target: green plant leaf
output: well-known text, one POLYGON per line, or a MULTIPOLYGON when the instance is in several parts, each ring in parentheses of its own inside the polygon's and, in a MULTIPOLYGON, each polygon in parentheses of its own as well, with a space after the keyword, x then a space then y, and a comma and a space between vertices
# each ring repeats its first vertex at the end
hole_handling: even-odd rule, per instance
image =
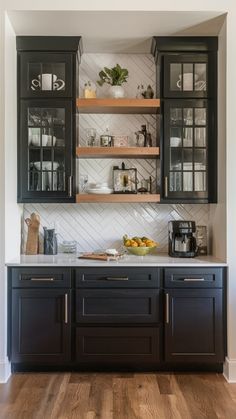
POLYGON ((120 65, 116 63, 116 66, 111 68, 106 67, 102 70, 99 73, 100 80, 96 82, 101 86, 105 83, 115 86, 116 85, 121 86, 123 82, 124 83, 127 82, 128 75, 129 73, 127 69, 122 69, 120 65))

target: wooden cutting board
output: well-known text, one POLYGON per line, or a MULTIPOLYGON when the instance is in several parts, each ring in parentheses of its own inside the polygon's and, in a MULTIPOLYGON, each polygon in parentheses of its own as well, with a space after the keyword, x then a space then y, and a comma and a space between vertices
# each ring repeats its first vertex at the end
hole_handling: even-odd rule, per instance
POLYGON ((81 259, 98 260, 104 261, 108 261, 108 256, 105 254, 86 253, 85 253, 78 257, 81 259))

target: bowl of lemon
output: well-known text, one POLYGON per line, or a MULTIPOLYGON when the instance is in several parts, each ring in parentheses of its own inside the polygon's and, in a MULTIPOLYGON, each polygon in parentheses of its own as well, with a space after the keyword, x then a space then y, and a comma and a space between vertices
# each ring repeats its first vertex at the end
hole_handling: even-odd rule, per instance
POLYGON ((144 256, 152 252, 158 245, 158 243, 153 240, 149 238, 144 236, 142 237, 138 237, 136 236, 132 238, 130 238, 126 235, 124 236, 123 237, 123 241, 125 249, 130 253, 139 256, 144 256))

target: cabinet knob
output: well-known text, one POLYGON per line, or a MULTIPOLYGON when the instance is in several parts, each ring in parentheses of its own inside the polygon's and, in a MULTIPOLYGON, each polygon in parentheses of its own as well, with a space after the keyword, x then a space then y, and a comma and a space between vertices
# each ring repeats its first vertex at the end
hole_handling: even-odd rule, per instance
POLYGON ((127 277, 107 277, 106 280, 109 281, 127 281, 130 279, 127 277))

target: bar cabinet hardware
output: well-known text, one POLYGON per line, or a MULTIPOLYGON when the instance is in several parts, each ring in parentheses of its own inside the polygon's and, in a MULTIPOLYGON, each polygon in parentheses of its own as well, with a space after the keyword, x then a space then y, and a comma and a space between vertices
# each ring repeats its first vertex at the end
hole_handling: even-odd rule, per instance
POLYGON ((169 295, 167 292, 165 295, 165 323, 168 324, 169 324, 169 295))

